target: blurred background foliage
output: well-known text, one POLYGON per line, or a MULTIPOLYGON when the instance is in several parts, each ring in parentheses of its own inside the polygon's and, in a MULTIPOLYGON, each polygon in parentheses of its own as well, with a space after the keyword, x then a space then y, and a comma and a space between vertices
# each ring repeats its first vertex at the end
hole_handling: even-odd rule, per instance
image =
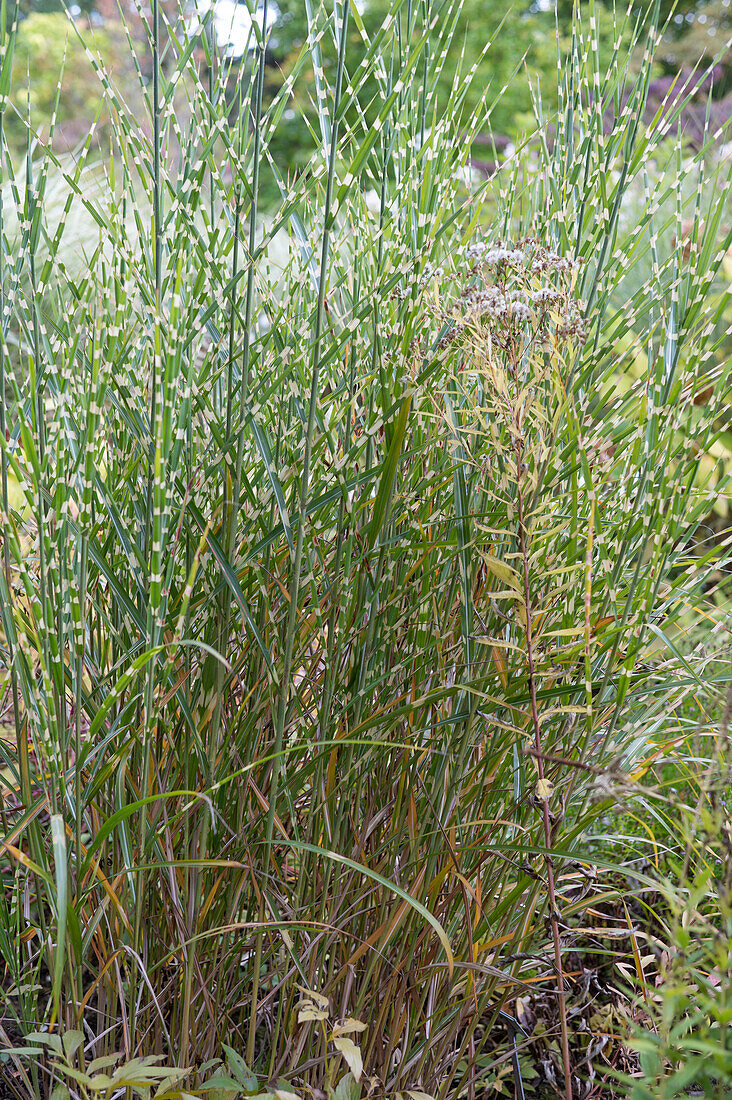
MULTIPOLYGON (((47 135, 56 104, 59 75, 63 72, 62 94, 58 98, 56 140, 71 149, 86 138, 93 122, 104 124, 106 120, 100 82, 87 56, 83 39, 75 34, 63 12, 41 10, 41 4, 20 22, 15 48, 13 80, 13 101, 17 114, 8 114, 6 124, 9 141, 20 150, 25 149, 27 117, 33 130, 41 136, 47 135), (33 74, 29 85, 28 74, 33 74)), ((95 48, 101 55, 106 66, 117 82, 127 82, 119 50, 114 41, 114 28, 105 26, 96 27, 93 35, 95 48)))
MULTIPOLYGON (((8 17, 20 21, 12 92, 15 109, 24 117, 27 112, 27 73, 32 72, 31 124, 42 136, 52 115, 58 77, 64 71, 55 144, 68 152, 85 139, 95 117, 101 122, 96 138, 103 141, 105 117, 100 84, 84 51, 87 44, 99 52, 119 91, 129 100, 139 94, 139 79, 149 78, 121 60, 127 56, 117 0, 82 0, 67 6, 76 26, 71 28, 63 0, 24 0, 8 17)), ((483 95, 490 103, 502 92, 488 120, 490 129, 477 136, 474 167, 486 172, 496 158, 534 129, 533 97, 540 87, 544 111, 555 107, 557 42, 562 50, 569 45, 573 0, 515 0, 466 0, 455 33, 464 55, 463 71, 476 64, 477 77, 463 105, 466 118, 475 112, 483 95), (530 79, 513 79, 523 71, 530 79)), ((698 143, 710 96, 712 121, 719 126, 732 115, 732 56, 726 44, 732 33, 732 0, 658 0, 664 32, 649 93, 647 119, 652 119, 667 96, 674 98, 683 82, 674 82, 679 72, 700 83, 697 99, 686 108, 681 123, 689 141, 698 143), (714 62, 714 70, 701 80, 699 75, 714 62)), ((267 6, 276 17, 268 42, 265 97, 271 100, 298 62, 306 36, 307 18, 304 0, 281 0, 267 6)), ((312 72, 298 80, 297 100, 287 112, 272 151, 283 177, 300 171, 308 164, 316 139, 315 89, 312 72)), ((216 10, 219 57, 229 68, 229 92, 233 108, 251 56, 240 28, 248 6, 219 0, 216 10), (233 29, 227 43, 227 19, 233 29)), ((601 40, 609 52, 617 38, 627 39, 644 11, 600 1, 597 6, 601 40)), ((370 0, 362 6, 363 23, 371 35, 381 26, 388 7, 387 0, 370 0)), ((146 6, 130 2, 123 8, 130 27, 144 40, 147 33, 146 6)), ((374 111, 379 95, 375 80, 362 90, 359 106, 368 118, 374 111)), ((365 50, 359 30, 351 24, 350 64, 355 71, 365 50)), ((325 75, 334 72, 336 59, 332 41, 325 34, 321 46, 325 75)), ((21 156, 25 143, 23 125, 11 125, 9 137, 21 156)), ((440 80, 446 102, 454 73, 445 70, 440 80)), ((200 62, 205 68, 211 52, 200 50, 200 62)), ((195 18, 196 4, 191 5, 191 18, 195 18)), ((580 0, 580 15, 588 5, 580 0)))

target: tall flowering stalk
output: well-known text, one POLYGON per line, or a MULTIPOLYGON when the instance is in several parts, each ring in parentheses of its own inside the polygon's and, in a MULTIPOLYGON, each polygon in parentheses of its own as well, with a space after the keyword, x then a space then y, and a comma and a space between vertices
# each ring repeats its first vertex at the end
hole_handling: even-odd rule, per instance
MULTIPOLYGON (((506 526, 485 528, 476 515, 475 527, 489 537, 480 547, 486 569, 500 588, 482 587, 483 604, 478 616, 484 624, 492 619, 494 636, 481 639, 503 666, 503 650, 510 647, 525 659, 529 707, 523 718, 524 750, 532 759, 537 773, 531 797, 542 822, 546 894, 557 982, 565 1095, 570 1100, 573 1094, 556 868, 553 850, 556 827, 565 813, 561 798, 555 795, 558 778, 547 764, 545 719, 538 696, 542 681, 557 674, 546 667, 542 640, 568 593, 538 566, 547 566, 541 546, 555 526, 561 502, 547 508, 544 498, 547 467, 566 408, 564 378, 588 332, 582 304, 575 292, 578 261, 555 253, 534 237, 515 242, 476 242, 464 249, 461 262, 468 272, 450 299, 438 299, 431 312, 443 327, 440 347, 456 346, 455 364, 463 399, 463 413, 459 435, 461 449, 483 449, 488 435, 489 468, 483 471, 506 526), (498 611, 497 601, 507 601, 513 606, 506 612, 498 611)), ((445 270, 429 271, 422 284, 445 278, 445 270)), ((577 603, 576 614, 584 613, 584 604, 577 603)))

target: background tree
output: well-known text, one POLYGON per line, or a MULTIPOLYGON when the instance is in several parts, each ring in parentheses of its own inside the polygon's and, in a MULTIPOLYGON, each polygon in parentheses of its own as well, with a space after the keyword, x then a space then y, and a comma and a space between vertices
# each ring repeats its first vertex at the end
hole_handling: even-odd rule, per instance
MULTIPOLYGON (((493 161, 492 141, 500 146, 533 129, 532 99, 527 76, 541 84, 544 109, 550 111, 555 100, 556 32, 565 46, 575 4, 583 17, 590 0, 466 0, 456 27, 453 50, 456 66, 459 53, 465 70, 478 63, 477 78, 464 104, 465 118, 477 109, 482 98, 494 105, 488 129, 477 140, 474 160, 484 165, 493 161)), ((655 72, 660 81, 652 96, 654 109, 667 93, 669 83, 680 69, 689 71, 701 60, 703 66, 718 55, 732 32, 732 0, 660 0, 660 18, 666 29, 655 72)), ((61 0, 21 0, 18 61, 14 78, 14 102, 24 111, 25 74, 29 69, 38 75, 33 95, 34 126, 42 128, 51 111, 53 90, 61 68, 66 29, 61 0)), ((296 97, 282 122, 271 149, 280 170, 285 175, 303 171, 310 159, 318 130, 314 77, 311 69, 298 77, 296 97)), ((77 40, 70 42, 65 68, 60 137, 70 146, 84 137, 101 103, 97 80, 77 40)), ((265 80, 265 101, 269 102, 293 68, 307 34, 307 18, 304 0, 278 0, 278 19, 270 37, 265 80)), ((114 0, 80 0, 78 21, 85 35, 93 32, 110 68, 120 68, 114 25, 119 16, 114 0)), ((712 88, 716 121, 729 116, 725 97, 732 86, 732 58, 729 51, 722 55, 712 88)), ((613 6, 610 0, 595 0, 602 47, 615 39, 613 6)), ((388 10, 387 0, 367 0, 361 13, 367 33, 373 36, 388 10)), ((369 119, 373 118, 382 92, 373 76, 360 90, 358 108, 369 119)), ((350 21, 349 70, 354 73, 365 53, 363 41, 354 20, 350 21)), ((335 48, 327 32, 321 43, 325 77, 332 86, 335 74, 335 48)), ((232 66, 229 88, 233 105, 249 62, 246 56, 232 66)), ((696 136, 704 124, 706 88, 699 92, 692 128, 696 136)), ((439 78, 439 97, 444 104, 455 72, 452 65, 439 78)), ((146 54, 143 25, 133 17, 142 36, 140 54, 143 71, 146 54)), ((398 17, 406 29, 408 4, 403 4, 398 17)), ((618 20, 625 20, 625 5, 618 5, 618 20)), ((438 0, 431 0, 431 10, 436 12, 438 0)))
MULTIPOLYGON (((524 63, 531 73, 552 74, 556 71, 555 19, 552 12, 535 10, 530 3, 510 3, 505 0, 467 0, 458 19, 454 39, 456 52, 461 49, 465 69, 478 62, 487 42, 491 42, 490 49, 479 65, 475 91, 466 105, 466 110, 474 107, 483 91, 490 102, 524 63)), ((517 80, 504 93, 493 117, 493 125, 496 130, 513 131, 531 109, 531 98, 525 81, 517 80)), ((287 43, 291 49, 301 47, 306 31, 306 22, 302 0, 282 0, 280 6, 282 14, 277 27, 278 51, 287 43)), ((373 34, 383 22, 389 6, 386 0, 369 0, 362 15, 368 34, 373 34)), ((354 52, 351 62, 352 70, 360 61, 364 50, 357 32, 354 28, 354 52)), ((446 70, 439 81, 446 97, 454 72, 446 70)), ((406 4, 401 10, 406 20, 406 4)))
MULTIPOLYGON (((26 143, 26 119, 30 102, 30 124, 40 138, 46 139, 57 93, 57 82, 61 81, 55 140, 56 147, 61 150, 72 148, 86 138, 92 122, 98 117, 98 138, 102 136, 109 116, 104 110, 101 84, 85 52, 85 47, 64 12, 35 10, 19 22, 14 55, 11 100, 12 109, 6 116, 5 126, 9 141, 22 153, 26 143), (30 100, 27 94, 30 73, 30 100)), ((109 27, 98 27, 92 32, 90 28, 82 28, 82 36, 102 57, 107 70, 117 82, 124 77, 124 68, 120 52, 109 27)))
POLYGON ((713 93, 718 97, 725 95, 732 86, 732 54, 729 45, 732 34, 732 6, 729 0, 707 0, 707 2, 695 5, 686 14, 680 23, 678 14, 673 20, 661 49, 661 59, 669 72, 692 69, 700 63, 703 67, 717 60, 713 93), (680 33, 673 33, 677 27, 680 33))

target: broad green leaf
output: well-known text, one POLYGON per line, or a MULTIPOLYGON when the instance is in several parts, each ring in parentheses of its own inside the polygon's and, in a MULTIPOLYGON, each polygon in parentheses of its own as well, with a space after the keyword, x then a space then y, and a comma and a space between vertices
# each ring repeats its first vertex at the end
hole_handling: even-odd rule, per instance
POLYGON ((256 1092, 259 1086, 256 1076, 251 1071, 242 1057, 234 1048, 229 1045, 224 1043, 222 1047, 226 1056, 228 1068, 246 1093, 252 1093, 256 1092))
POLYGON ((329 1100, 361 1100, 362 1092, 361 1087, 350 1072, 341 1078, 336 1087, 331 1092, 329 1100))

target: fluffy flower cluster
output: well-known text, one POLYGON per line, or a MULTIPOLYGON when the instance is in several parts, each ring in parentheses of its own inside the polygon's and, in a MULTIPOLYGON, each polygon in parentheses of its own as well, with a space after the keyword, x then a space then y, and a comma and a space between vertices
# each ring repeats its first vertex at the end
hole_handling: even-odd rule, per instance
POLYGON ((576 270, 579 266, 579 261, 573 257, 567 257, 561 256, 556 253, 539 248, 532 257, 531 262, 531 271, 535 274, 541 274, 552 271, 569 272, 576 270))
POLYGON ((445 275, 445 270, 443 266, 434 267, 429 261, 426 265, 419 284, 421 288, 423 288, 436 279, 442 279, 445 275))
POLYGON ((586 320, 576 311, 569 310, 563 316, 561 321, 557 327, 556 332, 557 336, 563 339, 570 340, 576 340, 582 343, 587 339, 588 333, 588 325, 586 320))
POLYGON ((521 287, 506 287, 499 284, 486 287, 469 286, 462 294, 462 300, 469 311, 483 319, 513 318, 521 321, 528 322, 549 309, 561 308, 566 303, 566 295, 552 287, 543 287, 534 291, 521 287))
POLYGON ((516 317, 523 320, 530 319, 531 312, 526 294, 522 289, 493 286, 480 288, 473 286, 466 289, 461 297, 468 311, 482 317, 501 318, 516 317))
POLYGON ((553 287, 546 286, 531 293, 531 298, 532 302, 535 306, 547 308, 557 304, 562 301, 563 297, 562 293, 553 287))
MULTIPOLYGON (((472 243, 463 249, 462 257, 469 272, 457 298, 450 307, 439 311, 442 323, 451 322, 449 334, 440 341, 440 346, 459 338, 467 326, 477 323, 488 327, 498 341, 532 340, 544 345, 555 339, 583 342, 587 334, 587 326, 581 313, 581 305, 573 294, 574 273, 579 265, 575 258, 563 256, 547 248, 537 238, 528 238, 515 243, 505 241, 472 243)), ((434 279, 442 270, 430 270, 425 277, 434 279)))
MULTIPOLYGON (((514 353, 519 345, 549 346, 558 342, 581 343, 587 338, 588 327, 574 289, 578 259, 563 256, 547 247, 537 238, 526 238, 518 241, 475 241, 465 246, 458 255, 456 264, 435 265, 427 261, 409 285, 398 284, 389 292, 392 299, 402 302, 417 290, 425 291, 424 308, 441 328, 436 344, 441 350, 463 339, 468 331, 478 328, 490 333, 497 344, 514 353)), ((432 338, 426 329, 413 342, 412 352, 423 354, 432 338)))
POLYGON ((473 267, 496 267, 500 265, 515 267, 523 266, 526 261, 526 253, 520 248, 507 247, 500 243, 492 245, 487 242, 478 242, 469 246, 465 250, 465 258, 470 261, 473 267))
POLYGON ((537 238, 527 238, 517 243, 500 241, 494 242, 481 241, 472 243, 464 248, 463 255, 473 273, 485 268, 522 270, 533 275, 540 275, 551 272, 571 272, 580 265, 575 258, 563 256, 546 248, 537 238))

